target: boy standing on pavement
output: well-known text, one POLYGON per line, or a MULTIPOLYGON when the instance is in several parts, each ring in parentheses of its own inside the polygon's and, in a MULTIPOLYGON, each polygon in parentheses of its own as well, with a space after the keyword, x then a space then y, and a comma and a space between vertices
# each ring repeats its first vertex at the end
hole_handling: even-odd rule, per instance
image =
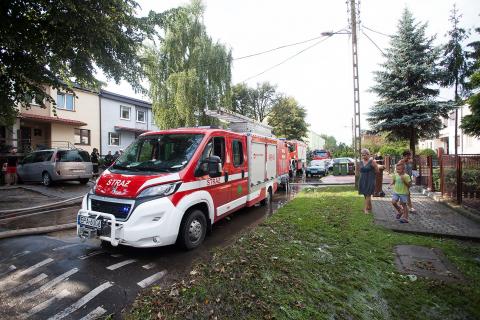
POLYGON ((397 212, 396 218, 399 219, 400 223, 408 223, 408 208, 407 206, 409 190, 411 183, 411 179, 409 175, 405 171, 405 166, 402 164, 396 164, 396 172, 393 176, 393 179, 391 185, 394 185, 394 191, 392 197, 392 204, 398 213, 397 212))
MULTIPOLYGON (((406 174, 408 174, 410 178, 411 181, 413 172, 413 167, 412 152, 409 150, 407 150, 403 152, 402 157, 403 157, 398 163, 398 164, 402 164, 404 165, 406 174)), ((416 211, 413 207, 413 203, 412 205, 410 190, 408 193, 408 199, 407 204, 410 212, 415 213, 416 213, 416 211)))
POLYGON ((7 158, 6 177, 6 183, 11 185, 15 185, 16 184, 17 176, 17 170, 18 158, 16 154, 18 150, 14 147, 10 150, 10 154, 7 158))

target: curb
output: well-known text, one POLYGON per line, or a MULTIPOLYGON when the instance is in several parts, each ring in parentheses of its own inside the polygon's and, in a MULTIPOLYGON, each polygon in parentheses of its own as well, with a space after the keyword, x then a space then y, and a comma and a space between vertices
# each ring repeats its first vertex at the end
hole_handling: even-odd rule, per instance
POLYGON ((70 224, 65 224, 52 226, 32 228, 12 230, 8 231, 0 232, 0 239, 12 238, 13 237, 29 235, 34 235, 48 233, 56 231, 60 231, 70 229, 72 229, 76 227, 76 223, 68 223, 70 224))
POLYGON ((451 234, 443 234, 425 231, 418 231, 399 229, 382 226, 384 227, 395 232, 412 234, 426 236, 431 236, 439 238, 448 238, 452 239, 465 240, 477 242, 480 242, 480 237, 467 236, 463 235, 451 234))

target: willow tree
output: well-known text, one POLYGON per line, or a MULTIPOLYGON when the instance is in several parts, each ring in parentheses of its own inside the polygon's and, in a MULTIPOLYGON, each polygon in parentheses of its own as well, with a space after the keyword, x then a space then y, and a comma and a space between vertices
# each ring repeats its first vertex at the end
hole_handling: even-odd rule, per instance
POLYGON ((213 120, 208 118, 205 114, 205 109, 215 109, 219 106, 224 106, 230 102, 231 64, 232 59, 231 52, 222 44, 214 41, 208 36, 205 26, 202 21, 204 9, 200 1, 193 1, 187 6, 182 8, 175 17, 167 20, 164 26, 165 30, 165 36, 158 47, 151 46, 145 50, 146 73, 150 83, 150 92, 156 124, 163 129, 186 126, 205 125, 212 124, 213 120))

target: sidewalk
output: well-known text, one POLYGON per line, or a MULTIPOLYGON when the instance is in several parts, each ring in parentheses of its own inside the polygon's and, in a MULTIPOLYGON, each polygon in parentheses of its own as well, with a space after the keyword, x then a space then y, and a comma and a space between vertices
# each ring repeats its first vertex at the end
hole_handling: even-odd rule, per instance
POLYGON ((373 211, 375 223, 396 231, 408 232, 424 234, 476 239, 480 240, 480 223, 466 217, 442 203, 435 201, 427 196, 412 190, 412 201, 417 213, 409 214, 409 224, 401 224, 395 218, 396 212, 391 203, 392 189, 384 186, 384 191, 387 195, 383 198, 373 198, 373 211))
MULTIPOLYGON (((323 184, 334 185, 351 184, 355 184, 355 176, 353 175, 335 176, 331 174, 324 177, 322 177, 321 182, 323 184)), ((384 173, 383 178, 383 184, 387 184, 391 183, 392 179, 390 175, 386 173, 384 173)))

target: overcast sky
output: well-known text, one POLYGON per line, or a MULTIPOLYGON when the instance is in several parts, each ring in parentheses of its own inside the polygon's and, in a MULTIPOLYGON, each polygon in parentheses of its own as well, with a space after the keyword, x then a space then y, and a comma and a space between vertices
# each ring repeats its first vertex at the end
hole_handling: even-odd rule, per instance
MULTIPOLYGON (((347 5, 344 0, 300 0, 292 1, 270 0, 203 0, 206 8, 204 19, 208 34, 214 39, 231 48, 234 58, 309 39, 320 36, 322 32, 339 30, 348 27, 347 5)), ((246 81, 248 85, 255 86, 257 82, 267 81, 278 86, 278 91, 294 97, 308 112, 307 121, 313 131, 335 136, 338 141, 351 142, 351 121, 353 113, 353 93, 351 39, 348 35, 335 35, 283 64, 261 75, 246 81)), ((376 100, 376 95, 367 91, 373 84, 372 71, 378 70, 378 64, 382 62, 382 54, 361 31, 366 34, 382 49, 389 47, 389 37, 370 31, 368 28, 387 34, 396 33, 398 21, 404 8, 409 7, 417 21, 428 22, 427 35, 436 35, 438 44, 445 40, 445 34, 450 26, 448 19, 454 2, 462 15, 461 25, 472 30, 472 40, 480 38, 473 31, 473 27, 479 27, 480 1, 474 0, 451 1, 447 0, 362 0, 360 6, 360 21, 364 28, 360 31, 358 43, 360 87, 361 92, 360 97, 362 117, 362 129, 368 127, 365 114, 376 100)), ((245 60, 233 61, 233 84, 241 82, 271 67, 311 45, 314 41, 245 60)), ((142 10, 139 14, 144 15, 151 10, 160 12, 190 2, 175 0, 139 0, 142 10)), ((134 94, 128 84, 122 83, 118 85, 109 82, 107 90, 142 98, 134 94)), ((444 98, 449 98, 450 92, 443 90, 440 95, 444 98)))

